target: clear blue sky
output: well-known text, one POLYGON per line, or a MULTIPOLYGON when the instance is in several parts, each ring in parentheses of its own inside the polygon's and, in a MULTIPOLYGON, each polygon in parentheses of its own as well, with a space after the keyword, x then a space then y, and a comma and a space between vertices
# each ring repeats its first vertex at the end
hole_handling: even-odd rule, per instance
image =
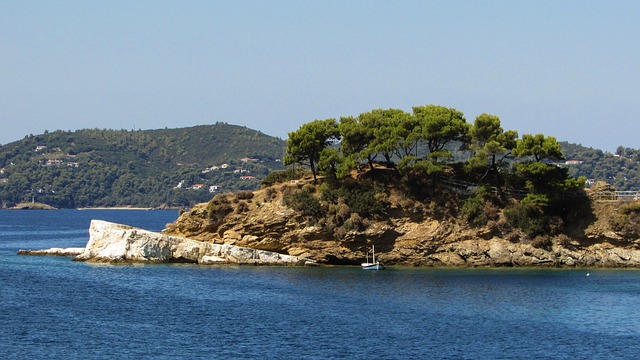
POLYGON ((503 127, 525 133, 539 133, 613 152, 618 145, 640 149, 640 0, 439 1, 375 0, 207 1, 28 1, 0 0, 0 144, 16 141, 29 134, 85 128, 146 129, 185 127, 221 121, 245 126, 284 138, 303 123, 317 119, 354 115, 377 108, 398 108, 409 112, 414 105, 436 104, 461 109, 470 123, 483 112, 500 116, 503 127))

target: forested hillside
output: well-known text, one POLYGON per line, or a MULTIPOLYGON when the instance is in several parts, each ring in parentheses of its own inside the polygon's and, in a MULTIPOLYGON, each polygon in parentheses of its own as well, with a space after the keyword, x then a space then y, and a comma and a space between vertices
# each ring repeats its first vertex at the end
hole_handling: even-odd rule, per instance
POLYGON ((640 190, 640 150, 631 149, 631 148, 618 147, 615 154, 613 154, 599 150, 578 145, 562 142, 561 147, 567 161, 562 165, 568 167, 570 176, 585 176, 590 182, 599 181, 604 181, 612 185, 619 191, 632 190, 640 190))
POLYGON ((258 187, 262 178, 274 169, 281 169, 285 140, 266 135, 254 130, 224 123, 186 128, 137 131, 94 129, 46 132, 38 136, 30 135, 21 140, 0 147, 0 205, 10 207, 20 202, 31 201, 41 202, 61 208, 107 206, 170 207, 186 207, 198 202, 208 201, 212 196, 212 191, 232 191, 254 189, 258 187))

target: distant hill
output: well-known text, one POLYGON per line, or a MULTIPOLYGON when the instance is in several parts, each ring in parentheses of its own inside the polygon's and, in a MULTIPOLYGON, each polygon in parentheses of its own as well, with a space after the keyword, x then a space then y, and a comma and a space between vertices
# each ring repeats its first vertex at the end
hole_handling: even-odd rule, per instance
POLYGON ((580 176, 584 176, 591 181, 604 181, 612 185, 619 191, 632 190, 640 190, 640 150, 635 150, 630 148, 618 147, 615 154, 592 148, 565 142, 561 142, 560 144, 566 159, 564 166, 569 167, 569 174, 575 177, 580 176))
POLYGON ((36 201, 60 208, 122 206, 151 207, 187 207, 199 202, 208 201, 212 196, 211 191, 229 191, 257 189, 262 178, 272 170, 281 169, 285 141, 248 128, 224 123, 186 128, 130 131, 124 130, 90 129, 48 132, 36 136, 30 135, 21 140, 0 147, 0 205, 7 208, 24 201, 36 201))

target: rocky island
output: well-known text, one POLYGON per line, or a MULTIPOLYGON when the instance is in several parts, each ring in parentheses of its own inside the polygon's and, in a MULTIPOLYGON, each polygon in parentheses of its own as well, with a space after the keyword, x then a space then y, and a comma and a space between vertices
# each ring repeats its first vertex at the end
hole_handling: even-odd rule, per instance
POLYGON ((293 165, 289 170, 272 172, 263 181, 261 191, 218 195, 206 204, 196 206, 166 229, 166 233, 219 244, 231 244, 309 258, 323 264, 354 265, 363 262, 367 251, 375 244, 377 259, 388 265, 415 266, 535 266, 560 267, 640 267, 640 204, 638 200, 622 203, 605 183, 586 189, 586 177, 571 177, 567 167, 559 165, 564 156, 556 139, 542 134, 524 134, 521 138, 515 130, 503 130, 497 115, 480 114, 471 125, 457 109, 435 105, 415 106, 411 114, 397 109, 377 109, 356 116, 311 121, 290 134, 286 146, 285 165, 293 165), (597 201, 599 193, 614 194, 604 204, 597 201))
MULTIPOLYGON (((639 239, 633 239, 633 235, 612 230, 609 221, 620 209, 619 203, 593 204, 593 211, 597 216, 586 223, 575 226, 567 233, 531 239, 519 229, 509 229, 503 216, 484 226, 473 226, 464 221, 442 214, 438 206, 427 208, 419 202, 398 199, 391 195, 388 214, 370 219, 349 215, 347 227, 336 228, 324 218, 320 220, 302 214, 286 205, 284 198, 295 191, 318 192, 311 179, 273 186, 255 192, 250 195, 219 195, 207 204, 200 204, 184 214, 166 229, 165 233, 210 243, 223 244, 266 250, 314 260, 320 264, 357 265, 365 259, 366 252, 374 243, 378 259, 389 266, 454 266, 475 267, 498 266, 502 267, 531 266, 558 267, 640 267, 639 239)), ((455 194, 445 193, 444 198, 454 198, 455 194)))

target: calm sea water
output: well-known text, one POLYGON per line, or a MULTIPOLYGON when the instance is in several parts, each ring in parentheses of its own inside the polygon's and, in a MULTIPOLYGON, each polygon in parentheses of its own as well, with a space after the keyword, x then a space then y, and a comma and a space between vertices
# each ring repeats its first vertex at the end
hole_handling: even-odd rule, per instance
POLYGON ((159 230, 178 216, 176 211, 0 211, 0 359, 136 358, 279 359, 524 359, 638 359, 640 353, 640 270, 395 269, 369 273, 356 268, 319 268, 162 265, 111 266, 73 262, 68 258, 15 256, 19 248, 77 247, 86 244, 90 220, 95 218, 159 230))

